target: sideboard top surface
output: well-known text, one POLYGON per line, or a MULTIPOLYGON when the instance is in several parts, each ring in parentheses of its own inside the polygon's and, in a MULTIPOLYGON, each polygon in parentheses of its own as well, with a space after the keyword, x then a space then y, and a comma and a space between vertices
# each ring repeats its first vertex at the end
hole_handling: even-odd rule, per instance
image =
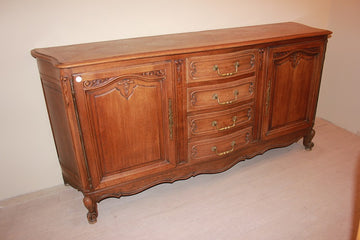
POLYGON ((199 51, 213 50, 230 47, 240 47, 249 45, 260 44, 278 41, 289 40, 297 38, 331 35, 331 31, 314 28, 302 24, 291 22, 286 23, 281 23, 224 29, 185 33, 174 34, 146 37, 99 42, 35 49, 31 52, 34 57, 44 59, 50 62, 59 68, 67 68, 100 63, 138 58, 160 56, 189 53, 199 51))

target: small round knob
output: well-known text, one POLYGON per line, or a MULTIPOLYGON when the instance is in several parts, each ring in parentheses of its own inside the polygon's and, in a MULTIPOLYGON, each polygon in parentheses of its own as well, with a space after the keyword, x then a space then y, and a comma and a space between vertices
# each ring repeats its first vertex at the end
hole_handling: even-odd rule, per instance
POLYGON ((78 76, 75 78, 76 82, 81 82, 82 81, 82 77, 80 76, 78 76))

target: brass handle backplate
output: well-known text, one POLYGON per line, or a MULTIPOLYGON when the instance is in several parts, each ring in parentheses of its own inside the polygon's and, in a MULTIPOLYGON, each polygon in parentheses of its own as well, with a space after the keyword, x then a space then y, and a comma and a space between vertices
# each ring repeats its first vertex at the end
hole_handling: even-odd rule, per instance
POLYGON ((234 92, 234 99, 228 101, 222 102, 220 102, 220 100, 218 96, 219 95, 215 93, 212 98, 215 100, 217 100, 218 104, 222 105, 231 104, 236 101, 238 96, 239 92, 240 91, 236 90, 234 92))
POLYGON ((232 147, 231 149, 223 152, 218 153, 217 151, 217 147, 215 146, 214 145, 211 149, 217 156, 221 156, 226 155, 234 151, 234 150, 236 143, 235 141, 232 141, 231 145, 232 147))
POLYGON ((174 123, 173 118, 172 103, 172 99, 170 97, 168 100, 168 106, 169 108, 168 113, 169 129, 169 135, 170 139, 173 139, 173 127, 174 123))
POLYGON ((271 85, 271 80, 269 80, 267 88, 267 92, 266 96, 267 94, 266 101, 266 114, 268 114, 270 101, 271 85))
POLYGON ((240 66, 239 62, 237 62, 234 64, 235 68, 235 72, 225 73, 221 73, 219 68, 218 65, 214 65, 213 68, 213 70, 217 72, 218 76, 225 77, 231 76, 237 73, 238 71, 238 67, 240 66))
POLYGON ((212 124, 213 127, 216 127, 217 130, 220 131, 226 130, 232 128, 236 126, 236 124, 237 116, 235 116, 232 118, 233 124, 225 127, 219 128, 218 127, 217 121, 213 121, 212 124))

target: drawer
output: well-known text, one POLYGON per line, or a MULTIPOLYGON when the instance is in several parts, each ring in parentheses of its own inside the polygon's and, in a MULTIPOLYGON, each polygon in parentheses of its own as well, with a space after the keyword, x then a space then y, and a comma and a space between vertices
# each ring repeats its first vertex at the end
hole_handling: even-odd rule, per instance
POLYGON ((223 106, 234 105, 242 101, 251 99, 254 97, 255 87, 255 77, 249 77, 241 80, 223 84, 210 85, 190 88, 187 89, 187 103, 188 111, 192 111, 205 109, 215 107, 219 107, 223 106))
POLYGON ((255 65, 256 61, 255 57, 257 52, 256 50, 249 50, 245 51, 242 51, 230 53, 213 55, 200 56, 188 58, 186 61, 187 71, 187 82, 198 82, 218 79, 231 77, 247 73, 254 72, 256 67, 255 65))
POLYGON ((248 123, 252 121, 253 117, 253 105, 248 105, 246 106, 242 106, 223 111, 215 112, 211 113, 199 114, 192 116, 188 116, 188 138, 213 134, 224 133, 238 129, 248 123))
POLYGON ((189 143, 188 156, 191 161, 200 161, 228 156, 237 150, 242 148, 250 142, 252 138, 252 127, 249 127, 242 130, 240 130, 232 134, 227 135, 222 137, 206 139, 206 140, 189 143))

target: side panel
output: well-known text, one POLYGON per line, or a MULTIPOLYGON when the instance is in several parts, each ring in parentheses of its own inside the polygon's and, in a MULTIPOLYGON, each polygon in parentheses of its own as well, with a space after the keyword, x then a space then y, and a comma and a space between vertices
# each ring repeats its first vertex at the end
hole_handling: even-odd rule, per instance
POLYGON ((62 88, 60 71, 47 62, 46 61, 38 60, 38 64, 43 90, 47 108, 57 152, 60 165, 61 165, 64 181, 81 190, 82 187, 79 170, 76 159, 76 155, 72 138, 71 129, 67 114, 68 108, 72 103, 67 96, 64 96, 64 92, 62 88))

